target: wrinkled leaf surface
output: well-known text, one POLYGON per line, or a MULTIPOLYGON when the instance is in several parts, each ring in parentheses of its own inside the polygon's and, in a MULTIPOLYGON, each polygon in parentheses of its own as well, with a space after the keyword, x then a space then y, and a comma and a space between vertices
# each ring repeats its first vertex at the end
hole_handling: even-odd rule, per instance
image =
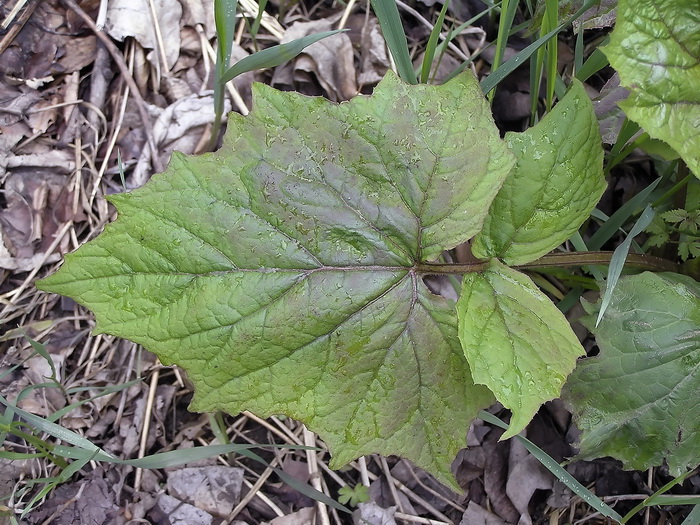
POLYGON ((619 0, 617 10, 617 22, 608 45, 601 48, 619 74, 622 85, 631 90, 630 96, 620 104, 629 118, 640 124, 651 137, 665 141, 679 153, 696 176, 700 177, 700 83, 700 6, 697 0, 619 0))
POLYGON ((542 403, 558 397, 564 382, 575 366, 577 357, 584 354, 584 350, 563 315, 527 276, 494 260, 485 272, 466 274, 463 279, 462 292, 457 304, 459 320, 459 336, 476 383, 488 386, 500 403, 513 412, 509 429, 501 439, 511 437, 524 429, 542 403))
POLYGON ((490 204, 514 162, 498 133, 476 80, 468 73, 443 86, 406 86, 389 73, 370 98, 361 96, 342 104, 276 91, 262 84, 254 87, 254 111, 246 118, 232 114, 223 147, 218 152, 197 157, 174 156, 165 174, 155 176, 143 189, 111 197, 120 217, 100 236, 67 257, 62 270, 40 283, 43 289, 71 296, 95 312, 98 332, 114 334, 141 343, 167 363, 182 365, 195 385, 193 410, 238 412, 247 409, 263 416, 281 413, 303 421, 329 443, 337 467, 361 455, 374 452, 403 456, 455 487, 449 465, 464 442, 470 420, 493 399, 487 388, 474 384, 457 336, 457 319, 453 304, 429 292, 414 266, 472 237, 480 228, 490 204))
POLYGON ((661 464, 665 458, 674 476, 700 462, 700 298, 700 284, 690 277, 668 273, 645 273, 635 276, 623 277, 618 283, 609 305, 598 327, 594 327, 600 303, 586 305, 589 315, 584 321, 595 334, 601 354, 581 361, 563 390, 563 397, 572 408, 578 426, 583 432, 580 443, 580 457, 585 460, 609 455, 621 460, 626 468, 642 470, 661 464))
POLYGON ((606 187, 603 171, 603 153, 598 123, 590 100, 582 84, 575 79, 569 92, 537 125, 521 133, 508 133, 505 139, 517 159, 516 166, 506 180, 493 203, 482 230, 476 237, 472 249, 477 258, 497 257, 510 265, 525 264, 547 253, 568 239, 590 215, 606 187))

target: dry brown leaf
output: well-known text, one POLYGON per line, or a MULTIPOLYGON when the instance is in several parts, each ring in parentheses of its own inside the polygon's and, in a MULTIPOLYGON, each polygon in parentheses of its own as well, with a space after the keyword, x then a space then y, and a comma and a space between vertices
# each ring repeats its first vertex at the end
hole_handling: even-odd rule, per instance
POLYGON ((53 525, 70 525, 84 523, 94 525, 110 525, 116 523, 121 509, 115 502, 115 495, 104 478, 103 469, 97 469, 87 476, 87 479, 77 482, 60 485, 53 493, 52 497, 37 511, 31 513, 27 523, 32 524, 44 523, 51 515, 53 519, 49 522, 53 525))
POLYGON ((229 515, 235 506, 240 500, 240 496, 243 480, 243 469, 234 467, 216 466, 184 468, 169 472, 167 483, 167 490, 170 495, 195 506, 215 516, 225 517, 229 515))
POLYGON ((41 1, 30 21, 21 30, 4 53, 0 54, 0 72, 25 80, 40 79, 45 81, 58 74, 74 72, 81 69, 93 61, 97 45, 95 35, 77 36, 78 28, 71 31, 66 30, 65 10, 59 6, 57 0, 41 1))
POLYGON ((198 25, 201 25, 205 32, 206 38, 210 40, 216 36, 216 29, 214 21, 214 2, 207 0, 181 0, 183 10, 182 25, 194 28, 198 25))
POLYGON ((284 516, 278 517, 268 522, 261 523, 261 525, 309 525, 315 523, 315 516, 316 512, 314 507, 306 507, 298 511, 284 516))
POLYGON ((213 521, 213 517, 208 513, 192 505, 183 502, 171 496, 162 493, 158 498, 156 505, 151 510, 148 515, 151 523, 175 524, 180 525, 211 525, 213 521))
POLYGON ((470 501, 459 525, 507 525, 507 523, 499 517, 483 508, 474 502, 470 501))
MULTIPOLYGON (((3 78, 0 82, 0 136, 6 132, 4 128, 20 122, 27 113, 27 111, 41 100, 41 96, 37 91, 22 85, 10 85, 7 78, 3 78)), ((10 150, 0 146, 0 154, 10 150)))
MULTIPOLYGON (((213 96, 210 91, 201 95, 195 94, 180 100, 162 110, 154 108, 161 112, 153 126, 154 139, 159 148, 161 160, 164 166, 168 161, 174 149, 187 154, 194 153, 196 147, 200 142, 204 125, 212 123, 214 119, 214 109, 213 96)), ((135 168, 129 183, 130 187, 140 187, 147 181, 150 174, 149 155, 148 151, 143 151, 135 168)), ((225 111, 230 111, 230 105, 227 101, 225 111)))
POLYGON ((596 116, 598 120, 603 141, 606 144, 614 144, 616 141, 623 122, 625 119, 625 115, 617 103, 626 98, 630 92, 619 84, 619 76, 616 71, 602 88, 599 95, 592 100, 596 116))
MULTIPOLYGON (((346 34, 341 33, 321 40, 306 48, 302 54, 294 61, 294 70, 310 73, 314 75, 329 98, 336 102, 348 100, 358 93, 352 43, 346 34)), ((328 19, 320 19, 309 22, 295 22, 285 33, 282 43, 286 43, 305 36, 331 30, 334 20, 328 19)))
MULTIPOLYGON (((78 220, 83 218, 82 214, 76 216, 72 212, 72 194, 67 190, 65 177, 43 170, 34 168, 16 170, 6 178, 4 191, 6 206, 0 213, 0 231, 2 235, 2 247, 0 247, 0 267, 17 271, 31 271, 37 266, 55 239, 55 234, 70 220, 78 220)), ((7 167, 17 167, 22 160, 25 165, 35 158, 37 164, 47 158, 37 154, 11 157, 7 163, 7 167)), ((58 247, 57 252, 49 255, 43 264, 55 263, 68 248, 68 238, 64 237, 58 247)), ((56 157, 48 161, 56 161, 56 157)))
POLYGON ((532 525, 532 520, 528 508, 530 501, 536 490, 552 490, 554 478, 551 473, 533 456, 528 452, 520 441, 513 439, 510 443, 509 474, 506 486, 506 493, 513 504, 520 513, 519 525, 532 525))
POLYGON ((396 507, 383 508, 372 502, 367 503, 360 503, 357 510, 353 514, 353 521, 355 525, 397 525, 394 516, 396 511, 396 507))
POLYGON ((108 5, 107 18, 105 29, 112 38, 122 41, 127 37, 134 37, 142 47, 154 50, 159 54, 160 53, 156 30, 156 23, 160 31, 168 72, 177 61, 180 50, 180 22, 182 15, 182 6, 178 0, 153 0, 157 19, 154 20, 150 6, 150 0, 111 0, 108 5))

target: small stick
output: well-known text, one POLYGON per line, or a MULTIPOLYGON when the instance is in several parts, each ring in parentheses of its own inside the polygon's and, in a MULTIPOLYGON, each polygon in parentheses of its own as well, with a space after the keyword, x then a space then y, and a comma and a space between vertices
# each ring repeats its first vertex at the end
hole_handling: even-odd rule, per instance
MULTIPOLYGON (((150 421, 160 373, 160 369, 156 368, 153 373, 149 387, 149 391, 147 400, 145 410, 138 456, 138 458, 144 458, 146 449, 148 433, 150 429, 150 421)), ((135 475, 134 486, 134 491, 138 493, 143 473, 143 468, 137 468, 135 475)))
MULTIPOLYGON (((315 450, 306 450, 307 462, 308 469, 310 476, 310 480, 313 487, 320 492, 323 492, 323 488, 321 482, 321 475, 318 468, 318 460, 315 450)), ((325 504, 319 501, 316 501, 316 506, 319 520, 321 525, 330 525, 330 520, 328 514, 328 510, 325 504)), ((315 435, 304 426, 303 431, 304 445, 312 447, 316 447, 315 439, 315 435)))

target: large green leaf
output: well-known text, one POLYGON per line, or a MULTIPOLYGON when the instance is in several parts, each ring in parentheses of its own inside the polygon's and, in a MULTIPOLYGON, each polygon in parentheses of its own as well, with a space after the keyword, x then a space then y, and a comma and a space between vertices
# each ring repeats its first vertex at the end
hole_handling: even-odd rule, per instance
POLYGON ((606 187, 603 171, 603 152, 599 128, 592 104, 582 84, 575 79, 569 92, 541 122, 523 133, 508 133, 505 138, 517 161, 516 166, 508 177, 493 203, 482 230, 476 237, 472 249, 477 257, 498 257, 510 265, 523 264, 534 260, 555 248, 570 237, 589 216, 606 187))
POLYGON ((459 336, 476 383, 488 386, 500 402, 513 413, 509 429, 501 439, 506 439, 520 432, 532 418, 542 403, 558 397, 566 378, 575 367, 577 357, 585 353, 564 316, 527 276, 494 260, 486 271, 464 275, 461 295, 457 304, 459 320, 459 336))
POLYGON ((476 79, 469 72, 442 86, 408 86, 389 73, 370 97, 361 96, 341 105, 255 85, 253 110, 247 118, 232 114, 223 147, 216 153, 190 158, 175 154, 165 175, 157 175, 141 190, 110 197, 120 215, 99 237, 68 256, 60 271, 39 284, 43 289, 70 296, 95 311, 96 331, 119 335, 142 344, 166 362, 183 366, 196 387, 192 409, 236 413, 246 408, 260 415, 285 414, 304 422, 328 442, 337 467, 365 453, 401 454, 455 487, 449 465, 464 442, 470 420, 494 399, 487 389, 474 383, 458 339, 455 306, 428 291, 416 266, 470 238, 480 229, 489 206, 515 161, 500 138, 476 79))
POLYGON ((609 44, 602 49, 612 65, 619 73, 621 85, 631 90, 630 97, 619 103, 629 118, 640 124, 651 137, 665 141, 679 153, 696 176, 700 177, 700 83, 700 5, 697 0, 620 0, 617 9, 617 21, 609 44))
POLYGON ((645 273, 624 278, 619 281, 602 321, 595 328, 595 322, 600 304, 585 306, 590 314, 584 321, 595 334, 600 350, 600 355, 582 360, 569 379, 562 396, 573 409, 576 421, 582 432, 579 458, 588 459, 604 456, 612 456, 622 461, 626 468, 643 470, 661 464, 665 458, 674 476, 700 464, 700 284, 689 277, 670 273, 659 274, 645 273))

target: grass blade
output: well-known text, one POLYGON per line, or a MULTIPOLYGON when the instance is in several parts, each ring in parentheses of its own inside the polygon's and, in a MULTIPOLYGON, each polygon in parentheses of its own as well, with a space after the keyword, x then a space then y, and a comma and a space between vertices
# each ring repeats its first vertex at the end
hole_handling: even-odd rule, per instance
MULTIPOLYGON (((653 494, 641 502, 627 513, 624 517, 622 523, 625 523, 645 507, 655 505, 674 505, 700 503, 700 499, 696 501, 690 501, 690 503, 679 502, 679 498, 683 498, 683 496, 664 496, 665 493, 672 488, 677 485, 684 482, 690 476, 697 474, 697 468, 696 470, 687 472, 677 477, 666 484, 659 489, 653 494), (667 501, 661 498, 671 499, 673 501, 667 501)), ((700 498, 699 496, 692 496, 689 498, 700 498)))
POLYGON ((347 30, 334 30, 305 36, 287 43, 276 45, 248 56, 242 59, 229 69, 223 73, 220 82, 225 83, 244 73, 255 70, 275 67, 297 56, 308 46, 322 39, 347 30))
POLYGON ((422 83, 427 83, 429 79, 431 69, 435 55, 439 36, 447 12, 447 8, 449 4, 449 0, 445 0, 445 1, 434 26, 427 43, 422 65, 420 81, 422 83))
POLYGON ((656 212, 648 205, 629 233, 627 237, 615 250, 611 259, 608 272, 608 276, 606 280, 606 288, 601 301, 601 307, 596 322, 596 327, 599 324, 612 298, 613 293, 623 269, 633 239, 643 231, 651 222, 656 212))
MULTIPOLYGON (((587 80, 596 73, 610 64, 603 52, 596 48, 576 72, 576 78, 583 82, 587 80)), ((600 46, 604 45, 608 41, 607 37, 600 46)))
POLYGON ((587 0, 581 8, 573 15, 557 27, 519 52, 492 72, 489 76, 482 80, 481 85, 484 94, 488 94, 507 76, 528 59, 542 46, 550 39, 566 28, 584 12, 597 3, 598 0, 587 0))
MULTIPOLYGON (((501 7, 501 13, 498 30, 495 53, 492 65, 492 71, 496 71, 500 66, 504 55, 514 18, 518 6, 518 2, 514 0, 503 0, 501 7)), ((491 102, 495 93, 495 84, 492 90, 487 91, 491 102)))
POLYGON ((406 82, 410 84, 418 84, 417 80, 413 67, 408 48, 408 44, 396 3, 392 0, 372 0, 371 4, 380 24, 387 45, 396 64, 399 76, 406 82))
POLYGON ((661 179, 657 179, 646 188, 640 192, 618 209, 596 232, 588 241, 588 249, 593 251, 600 250, 605 243, 624 225, 635 212, 650 203, 652 197, 652 193, 659 183, 661 179))
POLYGON ((0 396, 0 403, 11 409, 20 417, 34 428, 47 433, 56 438, 88 451, 91 453, 98 452, 98 459, 115 459, 111 455, 104 451, 99 447, 80 435, 57 424, 30 413, 13 405, 2 396, 0 396))
MULTIPOLYGON (((556 80, 558 75, 557 65, 558 45, 557 39, 553 38, 547 42, 545 46, 547 61, 547 77, 546 100, 546 109, 548 113, 553 105, 556 80)), ((558 0, 546 0, 546 9, 545 16, 548 28, 555 28, 558 23, 558 0)))
POLYGON ((700 525, 700 504, 697 504, 693 509, 688 515, 681 525, 700 525))
MULTIPOLYGON (((619 514, 593 494, 580 483, 567 471, 562 467, 550 456, 529 440, 517 434, 515 438, 520 440, 527 450, 560 481, 590 505, 602 514, 621 523, 622 518, 619 514)), ((478 416, 480 419, 506 430, 509 426, 488 412, 481 410, 478 416)))

